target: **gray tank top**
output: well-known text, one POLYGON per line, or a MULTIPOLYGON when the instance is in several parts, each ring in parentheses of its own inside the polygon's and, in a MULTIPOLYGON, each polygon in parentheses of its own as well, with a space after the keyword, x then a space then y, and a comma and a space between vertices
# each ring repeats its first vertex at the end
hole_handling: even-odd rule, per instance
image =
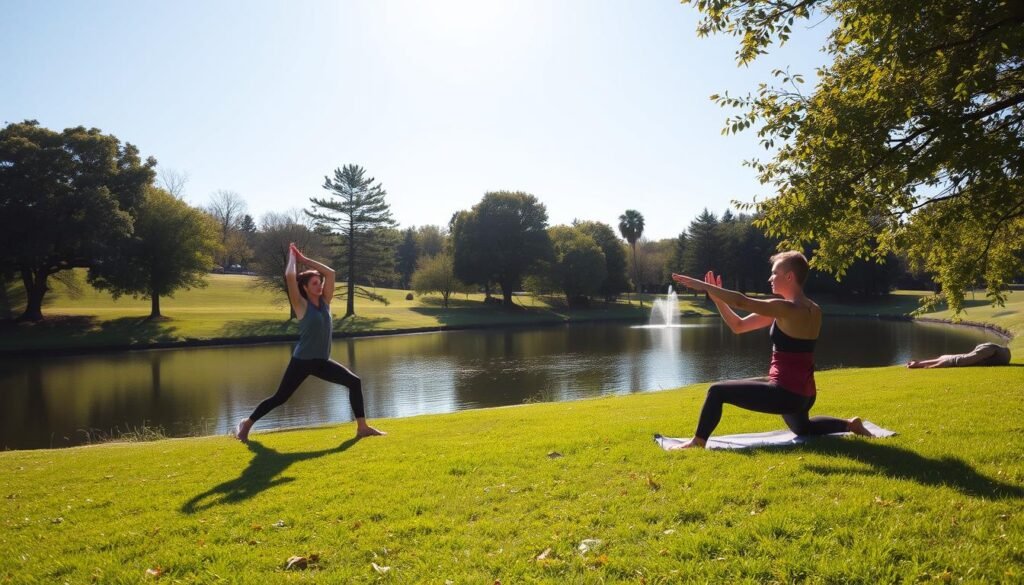
POLYGON ((299 322, 299 340, 293 352, 293 357, 300 359, 328 359, 330 355, 332 336, 332 319, 329 306, 321 296, 319 307, 307 301, 307 308, 303 317, 299 322))

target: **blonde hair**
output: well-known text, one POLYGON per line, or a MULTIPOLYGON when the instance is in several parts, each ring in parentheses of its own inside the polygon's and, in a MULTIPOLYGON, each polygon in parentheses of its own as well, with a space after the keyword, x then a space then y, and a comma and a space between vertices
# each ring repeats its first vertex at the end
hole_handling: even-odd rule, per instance
POLYGON ((809 271, 809 263, 805 256, 799 251, 784 251, 770 257, 770 261, 773 265, 777 262, 781 263, 781 268, 794 274, 797 282, 800 286, 804 285, 807 279, 809 271))

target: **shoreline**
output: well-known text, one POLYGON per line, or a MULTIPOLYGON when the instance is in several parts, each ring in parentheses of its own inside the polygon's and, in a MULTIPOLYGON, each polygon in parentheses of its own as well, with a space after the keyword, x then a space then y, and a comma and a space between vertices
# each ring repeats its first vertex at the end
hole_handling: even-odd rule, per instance
MULTIPOLYGON (((0 359, 24 357, 57 357, 110 354, 108 353, 213 347, 230 347, 282 343, 294 343, 298 338, 297 334, 273 335, 187 339, 173 341, 88 347, 34 348, 0 350, 0 359)), ((332 334, 332 339, 343 339, 489 329, 548 327, 588 323, 617 322, 640 322, 644 319, 629 316, 571 319, 554 319, 524 322, 489 323, 454 325, 441 325, 422 327, 360 331, 337 331, 332 334)), ((945 319, 930 317, 915 317, 908 315, 876 313, 831 313, 831 317, 854 318, 872 318, 882 320, 928 323, 968 327, 987 330, 1001 337, 1006 342, 1012 341, 1016 336, 1006 328, 990 323, 975 321, 945 319)), ((706 319, 716 315, 703 315, 690 311, 685 311, 679 316, 683 319, 706 319)))

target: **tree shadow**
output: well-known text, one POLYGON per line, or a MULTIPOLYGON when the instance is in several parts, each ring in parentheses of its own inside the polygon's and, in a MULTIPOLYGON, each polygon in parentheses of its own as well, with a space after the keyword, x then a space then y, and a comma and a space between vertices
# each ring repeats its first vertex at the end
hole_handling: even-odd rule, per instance
POLYGON ((191 514, 219 505, 243 501, 273 487, 294 481, 294 477, 277 477, 294 463, 346 451, 359 441, 360 437, 353 437, 332 448, 319 450, 293 453, 282 453, 264 446, 258 441, 250 440, 246 445, 255 455, 238 478, 226 481, 195 496, 182 505, 181 512, 191 514))
POLYGON ((848 467, 823 465, 806 465, 806 469, 824 475, 857 473, 878 475, 890 478, 910 480, 924 486, 949 487, 969 496, 996 499, 1024 499, 1024 488, 988 477, 978 472, 966 462, 956 457, 928 458, 908 449, 871 440, 855 440, 833 437, 820 437, 802 444, 800 448, 820 455, 841 456, 872 468, 852 470, 848 467))
POLYGON ((296 339, 298 335, 297 321, 277 319, 248 319, 246 320, 235 320, 227 322, 217 333, 221 336, 231 338, 288 336, 296 339))

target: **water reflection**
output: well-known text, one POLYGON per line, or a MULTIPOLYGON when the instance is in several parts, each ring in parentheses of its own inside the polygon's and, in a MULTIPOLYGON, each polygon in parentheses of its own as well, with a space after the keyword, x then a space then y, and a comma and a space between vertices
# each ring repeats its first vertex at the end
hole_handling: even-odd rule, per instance
MULTIPOLYGON (((362 377, 369 418, 406 416, 522 403, 527 400, 556 401, 592 396, 664 389, 701 381, 765 375, 770 347, 766 332, 735 336, 715 318, 669 328, 647 328, 616 324, 593 324, 525 329, 483 330, 337 340, 331 353, 362 377)), ((35 448, 82 443, 88 431, 106 433, 158 425, 171 435, 225 433, 261 400, 274 392, 291 354, 289 343, 239 347, 165 350, 117 354, 0 361, 0 447, 35 448)), ((833 318, 826 321, 817 355, 819 368, 887 365, 935 354, 965 351, 982 341, 999 341, 990 332, 941 325, 833 318)), ((349 421, 352 417, 345 389, 309 377, 290 401, 260 421, 263 428, 349 421)))

